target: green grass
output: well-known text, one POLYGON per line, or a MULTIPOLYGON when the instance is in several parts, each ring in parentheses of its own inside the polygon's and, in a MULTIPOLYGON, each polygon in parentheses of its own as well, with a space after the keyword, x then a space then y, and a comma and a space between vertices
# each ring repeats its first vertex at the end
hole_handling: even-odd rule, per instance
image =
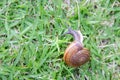
POLYGON ((1 0, 0 3, 0 80, 119 80, 120 78, 120 1, 118 0, 71 0, 70 7, 61 0, 1 0), (64 36, 66 37, 61 36, 67 29, 69 25, 75 30, 80 30, 84 36, 84 46, 90 49, 91 53, 91 60, 84 65, 78 68, 74 68, 67 66, 64 62, 62 58, 65 50, 68 45, 74 39, 69 35, 64 36))

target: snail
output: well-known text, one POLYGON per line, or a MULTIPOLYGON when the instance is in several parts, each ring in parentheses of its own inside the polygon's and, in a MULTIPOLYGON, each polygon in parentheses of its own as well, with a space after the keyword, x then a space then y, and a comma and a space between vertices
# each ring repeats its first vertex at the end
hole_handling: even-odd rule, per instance
POLYGON ((83 42, 83 37, 81 32, 79 31, 72 30, 70 27, 67 32, 63 33, 66 34, 70 34, 74 37, 74 41, 67 47, 64 53, 63 59, 67 65, 74 67, 78 67, 84 64, 90 60, 90 53, 89 49, 85 48, 84 48, 83 44, 82 40, 83 42))

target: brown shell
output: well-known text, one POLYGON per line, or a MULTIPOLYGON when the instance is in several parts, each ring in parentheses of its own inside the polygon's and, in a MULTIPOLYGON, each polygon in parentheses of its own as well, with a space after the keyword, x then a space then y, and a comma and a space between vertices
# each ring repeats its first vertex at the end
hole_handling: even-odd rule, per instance
POLYGON ((87 48, 83 48, 83 47, 79 42, 75 41, 73 42, 69 45, 65 51, 63 59, 66 63, 68 65, 75 67, 81 66, 82 65, 90 60, 90 52, 87 48))

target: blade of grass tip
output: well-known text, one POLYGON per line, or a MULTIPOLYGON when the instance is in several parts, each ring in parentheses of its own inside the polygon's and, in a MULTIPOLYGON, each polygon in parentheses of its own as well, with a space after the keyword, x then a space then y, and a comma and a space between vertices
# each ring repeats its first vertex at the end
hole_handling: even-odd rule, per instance
POLYGON ((74 76, 67 67, 63 65, 63 66, 70 74, 73 79, 74 80, 76 80, 74 76))
POLYGON ((17 20, 15 21, 8 26, 11 28, 15 26, 20 23, 20 20, 17 20))
MULTIPOLYGON (((46 55, 42 57, 41 56, 39 67, 41 67, 49 56, 57 49, 55 48, 53 48, 52 51, 47 52, 49 53, 41 53, 44 54, 48 54, 46 55), (44 58, 43 59, 43 57, 44 57, 44 58)), ((52 47, 51 46, 51 48, 52 48, 52 47)))
POLYGON ((32 28, 32 34, 29 39, 29 41, 30 43, 35 36, 33 35, 37 35, 36 36, 38 35, 34 33, 37 31, 35 31, 37 27, 38 23, 38 19, 37 17, 33 24, 35 26, 33 27, 32 28))
POLYGON ((23 47, 18 54, 16 59, 14 63, 14 65, 18 65, 17 64, 19 61, 23 51, 23 47))
POLYGON ((29 75, 25 77, 32 78, 42 79, 43 75, 41 78, 41 74, 31 74, 33 75, 29 75))
MULTIPOLYGON (((41 61, 45 58, 46 54, 48 51, 49 47, 44 47, 46 48, 42 47, 43 49, 43 51, 40 56, 40 61, 41 61)), ((43 62, 39 63, 42 64, 42 63, 43 62)))
POLYGON ((29 26, 23 30, 20 35, 21 36, 22 36, 32 28, 33 24, 27 21, 24 22, 29 26))
POLYGON ((21 32, 20 36, 23 36, 26 32, 30 30, 31 26, 30 26, 26 28, 21 32))
MULTIPOLYGON (((10 33, 9 30, 10 30, 8 26, 8 21, 7 21, 7 18, 5 19, 5 28, 7 32, 7 36, 9 40, 9 37, 10 37, 9 34, 10 33)), ((7 14, 7 13, 6 13, 7 14)), ((7 17, 7 16, 6 17, 7 17)))
POLYGON ((7 77, 3 75, 2 77, 1 75, 1 80, 7 80, 7 77))
POLYGON ((19 69, 18 71, 16 71, 13 77, 16 77, 21 73, 19 69))
POLYGON ((58 39, 58 35, 56 38, 56 42, 55 43, 57 47, 58 52, 60 52, 60 49, 58 39))
POLYGON ((13 70, 12 70, 9 75, 9 79, 8 77, 9 80, 13 80, 13 70))
POLYGON ((105 7, 107 8, 110 2, 110 0, 106 0, 105 7))
POLYGON ((79 2, 76 0, 75 1, 77 5, 78 15, 78 27, 80 27, 80 22, 81 24, 80 19, 81 16, 80 11, 79 2))

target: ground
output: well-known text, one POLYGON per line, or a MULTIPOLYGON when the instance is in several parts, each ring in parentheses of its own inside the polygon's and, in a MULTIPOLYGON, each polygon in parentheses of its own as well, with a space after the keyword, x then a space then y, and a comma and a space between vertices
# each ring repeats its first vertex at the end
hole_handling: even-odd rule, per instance
POLYGON ((120 21, 120 1, 118 0, 61 0, 1 0, 0 3, 0 79, 3 80, 119 80, 120 78, 120 21), (73 41, 73 37, 71 35, 61 36, 66 30, 70 27, 75 30, 80 30, 84 37, 84 46, 90 50, 90 61, 87 63, 77 68, 74 68, 67 65, 65 63, 63 60, 63 55, 65 50, 69 44, 73 41))

